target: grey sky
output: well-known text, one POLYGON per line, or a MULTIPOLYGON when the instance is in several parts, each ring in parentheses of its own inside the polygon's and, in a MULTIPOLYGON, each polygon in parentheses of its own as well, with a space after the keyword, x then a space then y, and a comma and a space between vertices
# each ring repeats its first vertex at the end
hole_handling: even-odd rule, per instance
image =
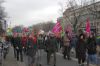
POLYGON ((5 0, 6 2, 4 4, 5 9, 8 14, 9 18, 10 16, 9 21, 11 21, 12 25, 12 26, 21 24, 22 25, 28 26, 34 24, 44 21, 53 20, 55 21, 57 17, 59 17, 60 16, 58 12, 60 8, 59 4, 57 3, 61 2, 64 3, 64 0, 5 0))

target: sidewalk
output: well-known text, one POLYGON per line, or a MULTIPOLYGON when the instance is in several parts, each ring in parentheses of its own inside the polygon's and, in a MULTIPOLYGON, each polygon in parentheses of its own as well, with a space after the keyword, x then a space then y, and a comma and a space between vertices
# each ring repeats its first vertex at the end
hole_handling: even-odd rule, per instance
POLYGON ((9 52, 5 60, 3 60, 3 66, 25 66, 24 62, 17 61, 14 57, 13 52, 13 47, 10 47, 9 50, 9 52))
MULTIPOLYGON (((74 61, 78 62, 78 60, 79 59, 75 58, 75 51, 72 53, 71 51, 71 59, 74 61)), ((98 62, 98 66, 100 66, 100 57, 97 57, 98 62)), ((61 52, 57 52, 57 55, 63 56, 62 52, 60 51, 61 52)), ((87 63, 88 62, 85 62, 85 66, 87 63)), ((93 66, 91 63, 90 66, 93 66)))

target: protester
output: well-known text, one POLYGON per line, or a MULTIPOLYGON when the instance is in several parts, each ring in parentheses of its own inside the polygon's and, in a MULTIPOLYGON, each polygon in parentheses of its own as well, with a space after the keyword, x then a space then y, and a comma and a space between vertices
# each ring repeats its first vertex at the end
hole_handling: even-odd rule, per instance
POLYGON ((53 33, 50 34, 50 38, 49 36, 46 42, 47 52, 47 63, 49 66, 50 62, 50 60, 52 53, 54 57, 53 56, 54 60, 53 64, 54 63, 53 65, 56 66, 56 57, 57 45, 57 40, 54 35, 53 33))
POLYGON ((5 35, 2 42, 3 44, 3 57, 5 60, 8 53, 9 49, 9 38, 6 36, 5 35))
POLYGON ((78 43, 76 47, 76 50, 78 61, 79 66, 84 66, 84 63, 86 59, 86 45, 85 38, 84 34, 80 34, 79 38, 77 43, 78 43))
POLYGON ((23 34, 21 40, 21 45, 22 43, 24 53, 26 54, 26 49, 27 39, 27 35, 25 34, 23 34))
POLYGON ((17 34, 17 37, 15 39, 16 46, 17 56, 17 60, 18 62, 20 58, 21 62, 23 62, 23 52, 22 54, 23 47, 21 43, 21 35, 19 34, 17 34))
POLYGON ((71 60, 70 55, 71 46, 70 45, 70 39, 68 38, 68 34, 67 31, 64 37, 64 46, 63 55, 64 59, 67 59, 68 58, 68 60, 71 60), (66 57, 67 55, 67 58, 66 57))
POLYGON ((44 48, 44 39, 43 34, 39 34, 37 41, 38 49, 37 56, 38 54, 38 60, 37 58, 39 66, 43 65, 42 64, 41 61, 42 63, 41 57, 42 59, 42 51, 44 48))
POLYGON ((91 33, 91 34, 88 39, 87 42, 87 54, 88 52, 87 65, 89 66, 90 62, 91 63, 95 65, 97 65, 97 58, 96 51, 97 53, 96 48, 96 39, 94 33, 91 33))
POLYGON ((34 66, 35 61, 35 57, 37 49, 37 40, 36 36, 32 36, 31 33, 28 38, 27 44, 27 48, 26 52, 27 50, 28 62, 28 66, 34 66))
POLYGON ((46 35, 45 40, 45 49, 44 49, 46 53, 48 51, 48 47, 50 36, 46 35))
POLYGON ((11 38, 11 44, 13 47, 14 53, 14 57, 17 58, 16 46, 17 42, 16 44, 16 39, 17 35, 13 35, 11 38))
POLYGON ((43 35, 41 33, 38 37, 37 41, 38 45, 39 50, 40 49, 44 49, 44 42, 43 35))

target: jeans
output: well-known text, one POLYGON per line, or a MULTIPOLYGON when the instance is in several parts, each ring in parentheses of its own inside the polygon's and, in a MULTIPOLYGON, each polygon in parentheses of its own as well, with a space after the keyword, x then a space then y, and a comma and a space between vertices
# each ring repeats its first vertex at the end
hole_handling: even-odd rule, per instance
POLYGON ((65 59, 67 55, 68 60, 69 58, 70 60, 70 52, 71 48, 68 46, 64 46, 64 51, 63 54, 65 59))
POLYGON ((90 63, 98 65, 96 64, 98 64, 97 61, 97 55, 95 54, 91 54, 93 55, 88 54, 87 60, 87 64, 91 64, 90 63))
POLYGON ((28 66, 33 66, 33 65, 35 61, 35 57, 28 56, 28 66))
POLYGON ((19 57, 20 55, 20 60, 23 61, 23 57, 22 50, 18 49, 16 50, 17 52, 17 61, 19 61, 19 57))

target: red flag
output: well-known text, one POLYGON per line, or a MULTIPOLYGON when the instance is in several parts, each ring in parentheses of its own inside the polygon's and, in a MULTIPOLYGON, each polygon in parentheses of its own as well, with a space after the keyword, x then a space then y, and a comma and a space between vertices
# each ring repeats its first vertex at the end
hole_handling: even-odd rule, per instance
POLYGON ((89 33, 90 33, 90 23, 89 19, 87 19, 86 26, 86 32, 89 33))
POLYGON ((90 28, 90 22, 88 17, 86 24, 86 34, 88 38, 89 36, 91 31, 90 28))

